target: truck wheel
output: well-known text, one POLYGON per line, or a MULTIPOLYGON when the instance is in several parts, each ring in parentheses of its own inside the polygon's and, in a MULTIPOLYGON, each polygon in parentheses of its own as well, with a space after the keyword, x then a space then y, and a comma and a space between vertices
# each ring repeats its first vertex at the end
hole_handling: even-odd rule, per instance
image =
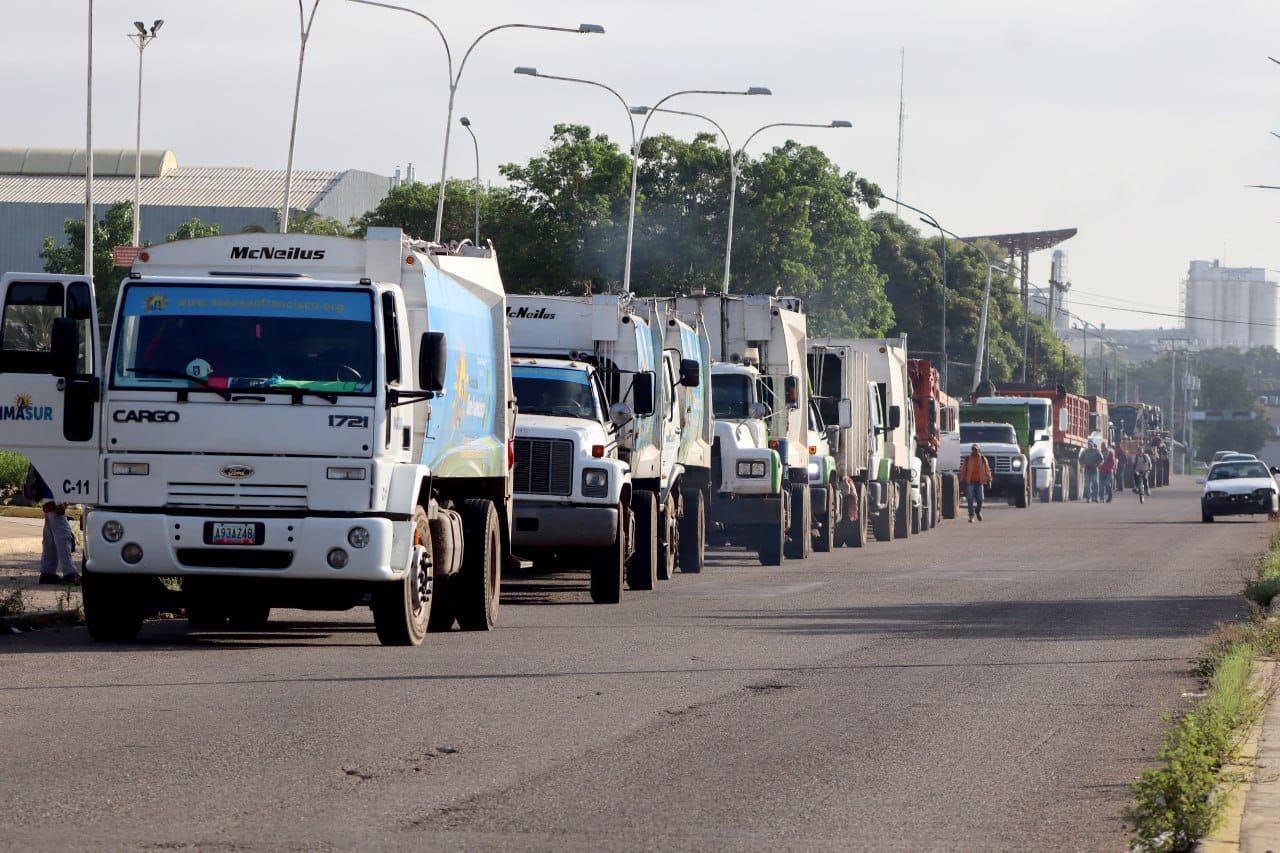
POLYGON ((788 539, 783 552, 788 559, 805 559, 810 555, 812 519, 812 510, 810 490, 808 484, 791 487, 791 520, 788 531, 788 539))
POLYGON ((825 486, 814 489, 810 502, 824 508, 815 512, 816 532, 813 539, 813 551, 825 553, 832 550, 835 544, 837 522, 839 517, 837 506, 837 500, 838 494, 832 486, 825 486), (818 499, 814 502, 814 495, 818 495, 818 499))
POLYGON ((1030 497, 1031 488, 1029 479, 1024 472, 1022 488, 1017 492, 1015 504, 1017 508, 1028 508, 1031 502, 1030 497))
POLYGON ((128 575, 104 575, 85 570, 82 574, 83 605, 86 625, 91 638, 98 642, 130 642, 136 639, 142 625, 145 611, 144 588, 141 578, 128 575))
POLYGON ((910 483, 904 480, 899 482, 895 488, 897 495, 897 505, 894 517, 894 536, 901 539, 909 538, 911 531, 911 515, 913 510, 910 492, 910 483))
POLYGON ((705 519, 705 512, 702 492, 697 490, 683 492, 683 506, 684 512, 681 524, 679 547, 679 568, 684 573, 700 573, 704 567, 706 538, 705 519))
POLYGON ((763 566, 781 566, 787 530, 788 509, 790 502, 790 492, 784 488, 780 494, 778 505, 778 519, 760 527, 758 535, 758 557, 763 566))
POLYGON ((1070 471, 1069 486, 1069 500, 1073 501, 1077 501, 1081 499, 1081 480, 1080 467, 1078 461, 1072 461, 1068 467, 1070 471))
POLYGON ((680 521, 676 506, 674 489, 669 492, 661 514, 659 526, 659 549, 658 576, 659 580, 670 580, 676 571, 679 554, 680 530, 680 521))
POLYGON ((868 497, 867 484, 856 485, 855 498, 857 502, 858 519, 849 527, 849 534, 845 541, 848 546, 859 548, 864 547, 867 541, 868 533, 868 497))
POLYGON ((626 564, 626 531, 627 507, 619 506, 619 523, 615 543, 605 546, 589 549, 586 555, 590 565, 590 591, 592 602, 599 604, 616 604, 621 602, 626 564))
POLYGON ((886 504, 883 508, 879 508, 875 511, 872 522, 874 536, 877 541, 890 542, 894 539, 898 489, 891 482, 886 485, 886 504))
POLYGON ((956 519, 959 499, 958 477, 953 474, 948 474, 943 477, 942 519, 956 519))
POLYGON ((267 625, 269 621, 271 609, 269 605, 254 603, 240 603, 230 607, 228 611, 228 620, 232 628, 261 628, 267 625))
POLYGON ((1048 489, 1040 489, 1038 492, 1038 498, 1040 503, 1046 503, 1050 502, 1051 496, 1051 491, 1048 489))
POLYGON ((430 532, 424 508, 415 507, 414 520, 414 546, 411 564, 403 580, 378 583, 372 595, 371 605, 376 633, 381 644, 388 646, 416 646, 421 644, 427 632, 433 597, 430 557, 430 532))
POLYGON ((1065 502, 1069 493, 1069 485, 1067 481, 1069 478, 1069 468, 1064 464, 1059 464, 1056 468, 1056 475, 1055 484, 1053 488, 1053 502, 1065 502))
POLYGON ((657 526, 658 516, 655 492, 637 489, 633 491, 632 500, 635 521, 636 545, 627 572, 627 584, 633 590, 652 590, 656 586, 658 571, 659 546, 657 526))
POLYGON ((457 593, 452 598, 459 627, 465 631, 486 631, 496 626, 500 602, 501 566, 502 562, 500 526, 497 510, 492 501, 485 499, 469 499, 461 502, 460 510, 464 535, 462 566, 453 586, 457 593))
MULTIPOLYGON (((925 497, 922 486, 921 502, 920 506, 911 505, 910 514, 911 535, 918 535, 924 528, 922 517, 924 510, 924 505, 925 497)), ((910 491, 909 485, 907 490, 910 491)))

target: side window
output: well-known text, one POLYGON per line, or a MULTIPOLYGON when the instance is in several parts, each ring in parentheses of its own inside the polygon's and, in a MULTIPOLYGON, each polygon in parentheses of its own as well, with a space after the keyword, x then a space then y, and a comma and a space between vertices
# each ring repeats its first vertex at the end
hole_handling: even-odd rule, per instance
POLYGON ((602 418, 608 420, 610 405, 601 380, 600 374, 597 372, 592 374, 592 387, 602 418))
POLYGON ((673 367, 672 358, 669 356, 664 359, 667 383, 667 390, 668 418, 674 421, 676 418, 676 412, 677 384, 673 367))
POLYGON ((0 324, 0 372, 47 373, 52 371, 51 339, 54 320, 63 315, 63 285, 59 282, 12 282, 8 288, 0 324))
POLYGON ((77 366, 77 372, 82 375, 91 375, 94 371, 93 346, 96 339, 94 324, 97 320, 93 307, 92 292, 88 284, 84 282, 71 282, 67 288, 66 316, 76 321, 79 343, 77 366))
POLYGON ((386 355, 386 383, 391 384, 398 383, 401 379, 401 351, 398 326, 394 296, 390 293, 383 293, 381 298, 384 341, 384 347, 386 355))

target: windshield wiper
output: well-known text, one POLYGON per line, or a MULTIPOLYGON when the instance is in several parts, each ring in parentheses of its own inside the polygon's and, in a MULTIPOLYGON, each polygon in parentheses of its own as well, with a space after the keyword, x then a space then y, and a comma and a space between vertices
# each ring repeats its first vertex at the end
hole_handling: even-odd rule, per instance
POLYGON ((285 386, 274 389, 268 388, 263 390, 275 390, 276 392, 287 391, 293 396, 293 402, 300 404, 303 396, 309 394, 316 396, 332 404, 337 404, 339 400, 338 395, 335 393, 295 386, 285 386))
MULTIPOLYGON (((216 394, 228 401, 232 401, 232 393, 225 389, 217 388, 211 385, 207 379, 190 375, 184 372, 174 370, 142 368, 125 368, 123 372, 144 376, 151 376, 161 378, 182 379, 198 383, 204 389, 216 394)), ((187 389, 178 389, 184 391, 187 389)))

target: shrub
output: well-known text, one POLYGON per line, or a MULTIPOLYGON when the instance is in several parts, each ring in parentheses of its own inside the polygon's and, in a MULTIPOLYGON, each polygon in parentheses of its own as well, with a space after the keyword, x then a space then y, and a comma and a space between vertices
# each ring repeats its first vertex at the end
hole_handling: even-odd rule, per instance
POLYGON ((27 459, 21 454, 10 451, 0 451, 0 492, 19 491, 25 481, 28 465, 27 459))

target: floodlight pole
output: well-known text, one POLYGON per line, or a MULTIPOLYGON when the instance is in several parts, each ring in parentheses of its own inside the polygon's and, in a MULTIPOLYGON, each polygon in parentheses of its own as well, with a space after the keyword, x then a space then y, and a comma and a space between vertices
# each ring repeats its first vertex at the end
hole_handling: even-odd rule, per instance
POLYGON ((304 18, 303 0, 297 0, 300 26, 300 41, 299 58, 295 89, 285 180, 284 197, 280 214, 280 233, 287 233, 289 228, 293 166, 301 87, 306 48, 312 25, 320 0, 315 0, 309 17, 304 18))
POLYGON ((475 155, 475 162, 476 172, 474 188, 475 202, 475 218, 474 245, 480 246, 480 166, 478 146, 478 141, 474 132, 471 127, 471 123, 468 117, 464 116, 460 118, 460 123, 472 138, 475 155))
POLYGON ((140 196, 141 158, 142 103, 143 87, 143 59, 144 51, 148 44, 157 37, 157 32, 163 24, 163 20, 155 20, 149 32, 142 22, 135 22, 136 33, 126 36, 138 44, 138 76, 136 122, 134 202, 131 246, 140 246, 140 196))
POLYGON ((94 218, 92 188, 94 163, 92 133, 93 58, 94 8, 93 0, 88 1, 88 11, 86 119, 85 173, 84 263, 84 274, 92 283, 93 271, 94 241, 95 220, 94 218))

